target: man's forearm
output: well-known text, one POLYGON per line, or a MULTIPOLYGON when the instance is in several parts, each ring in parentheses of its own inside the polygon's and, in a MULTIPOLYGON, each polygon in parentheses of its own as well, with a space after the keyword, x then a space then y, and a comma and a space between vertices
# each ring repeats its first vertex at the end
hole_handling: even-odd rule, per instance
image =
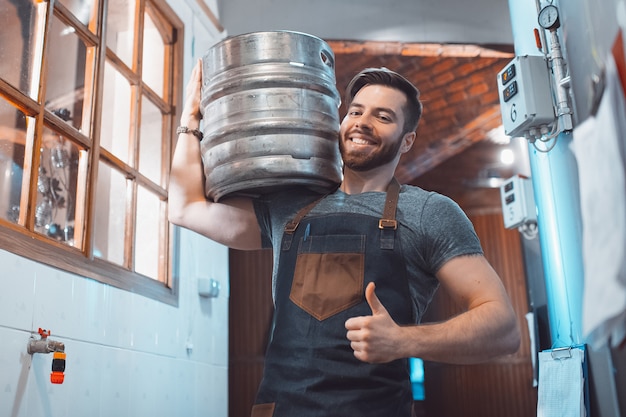
POLYGON ((169 211, 168 215, 171 222, 178 225, 185 226, 185 212, 189 205, 198 202, 207 201, 204 195, 203 182, 203 174, 202 163, 200 153, 200 145, 198 140, 192 133, 183 133, 179 135, 171 167, 169 183, 169 199, 168 203, 169 211))
POLYGON ((476 307, 444 322, 405 327, 400 328, 399 339, 399 350, 407 357, 417 357, 431 361, 462 364, 470 364, 484 362, 496 357, 516 352, 519 347, 520 337, 516 317, 511 309, 497 301, 492 301, 476 307))

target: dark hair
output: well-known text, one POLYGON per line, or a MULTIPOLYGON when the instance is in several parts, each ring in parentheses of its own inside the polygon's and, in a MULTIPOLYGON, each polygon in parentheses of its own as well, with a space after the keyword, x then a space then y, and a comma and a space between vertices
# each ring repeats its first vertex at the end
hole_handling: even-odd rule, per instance
POLYGON ((367 85, 382 85, 396 89, 404 93, 407 99, 407 104, 404 109, 405 122, 404 127, 405 133, 415 131, 422 114, 422 105, 419 99, 420 93, 418 89, 402 75, 383 67, 381 68, 367 68, 355 75, 346 88, 346 99, 349 106, 356 95, 361 89, 367 85))

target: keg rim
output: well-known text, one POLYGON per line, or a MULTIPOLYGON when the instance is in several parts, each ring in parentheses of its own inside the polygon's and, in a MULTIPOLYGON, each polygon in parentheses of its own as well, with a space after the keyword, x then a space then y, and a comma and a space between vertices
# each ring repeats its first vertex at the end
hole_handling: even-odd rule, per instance
MULTIPOLYGON (((235 35, 230 35, 216 43, 210 49, 212 49, 221 46, 226 43, 248 37, 277 34, 292 34, 314 39, 319 41, 326 45, 330 48, 330 45, 325 40, 318 36, 306 32, 284 29, 280 29, 278 30, 273 30, 255 31, 247 32, 235 35)), ((334 58, 334 53, 331 48, 330 51, 332 53, 334 58)))

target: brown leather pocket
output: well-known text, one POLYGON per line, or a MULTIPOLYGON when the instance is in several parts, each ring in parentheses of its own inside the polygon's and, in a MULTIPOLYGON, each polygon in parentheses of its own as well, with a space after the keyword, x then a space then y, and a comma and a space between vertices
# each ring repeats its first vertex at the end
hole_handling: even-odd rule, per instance
POLYGON ((253 405, 251 413, 251 417, 272 417, 274 412, 275 407, 275 403, 266 403, 264 404, 257 404, 253 405))
POLYGON ((291 301, 320 321, 330 317, 355 305, 362 301, 363 295, 365 241, 364 235, 330 235, 328 236, 310 236, 299 243, 298 253, 290 295, 291 301))

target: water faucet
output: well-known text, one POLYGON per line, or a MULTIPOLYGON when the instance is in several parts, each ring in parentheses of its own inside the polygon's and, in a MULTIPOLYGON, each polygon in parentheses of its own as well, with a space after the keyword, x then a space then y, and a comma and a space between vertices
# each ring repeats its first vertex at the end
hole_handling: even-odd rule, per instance
POLYGON ((62 384, 64 380, 65 362, 66 356, 64 343, 47 339, 51 332, 41 328, 39 328, 38 332, 41 337, 38 341, 33 337, 30 338, 27 347, 27 352, 31 355, 35 353, 53 353, 52 368, 52 372, 50 378, 52 383, 57 384, 62 384))
POLYGON ((40 353, 64 352, 65 348, 64 343, 48 339, 50 332, 44 329, 39 328, 38 332, 41 336, 41 339, 37 340, 31 337, 27 346, 27 351, 29 354, 40 353))

